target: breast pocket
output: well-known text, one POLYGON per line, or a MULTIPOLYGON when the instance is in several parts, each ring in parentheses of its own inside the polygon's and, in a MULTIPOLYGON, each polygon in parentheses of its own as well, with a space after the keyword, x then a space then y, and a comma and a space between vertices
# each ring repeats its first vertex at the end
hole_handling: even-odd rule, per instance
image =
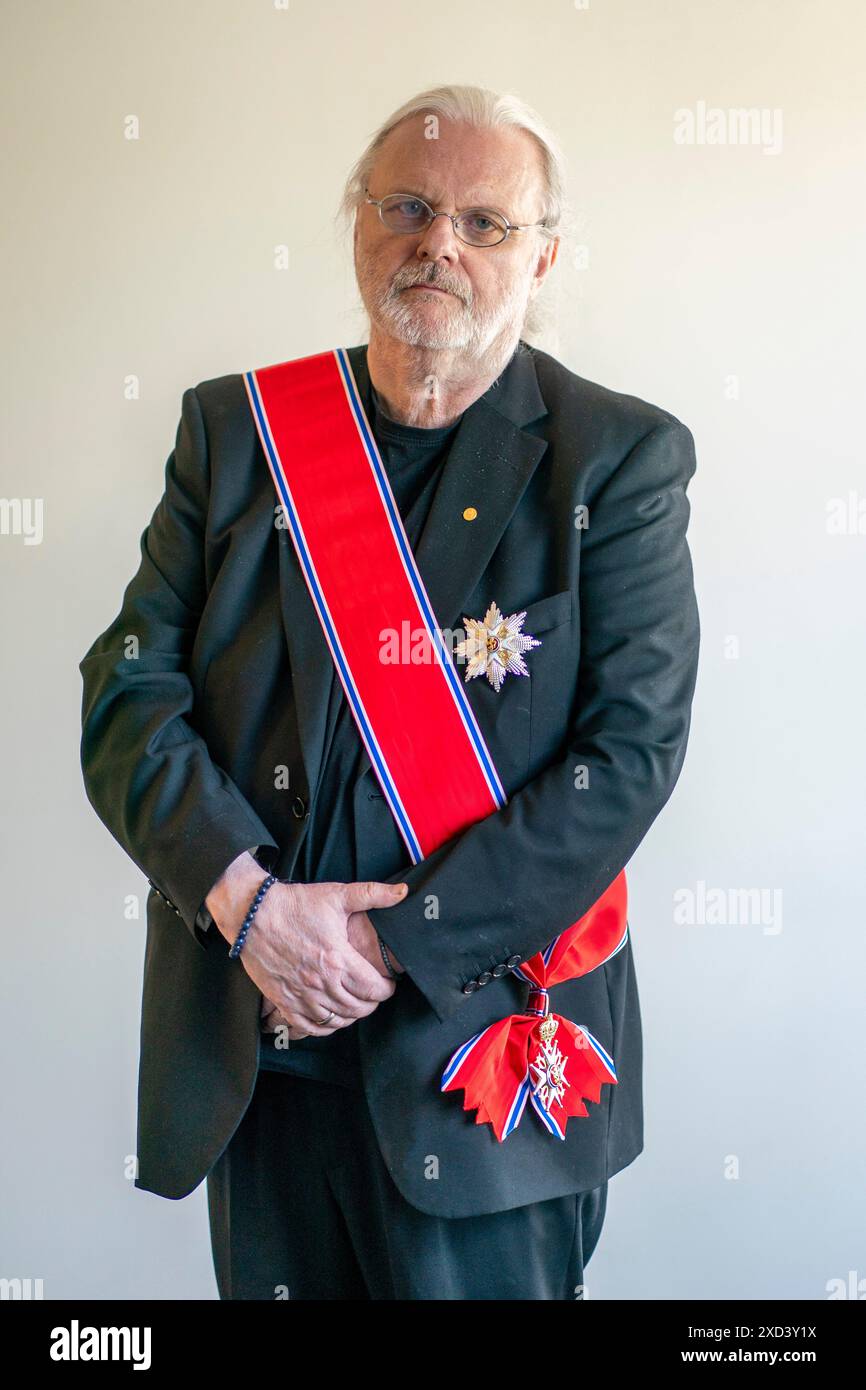
MULTIPOLYGON (((509 793, 526 781, 529 769, 533 732, 533 686, 540 657, 548 665, 557 666, 555 653, 552 663, 548 660, 547 644, 556 629, 567 630, 573 611, 572 590, 566 590, 541 598, 525 606, 525 613, 520 632, 539 639, 540 645, 525 652, 523 656, 529 676, 506 674, 498 693, 484 675, 473 678, 465 686, 469 700, 506 792, 509 793)), ((508 608, 503 612, 521 611, 508 608)))
POLYGON ((568 589, 540 599, 528 605, 521 630, 531 636, 536 636, 541 632, 550 630, 570 621, 572 616, 573 598, 572 590, 568 589))
POLYGON ((523 629, 529 635, 542 637, 541 646, 526 654, 530 671, 530 740, 526 778, 535 776, 556 757, 566 735, 577 685, 579 642, 574 620, 577 612, 573 590, 565 590, 528 606, 523 629))

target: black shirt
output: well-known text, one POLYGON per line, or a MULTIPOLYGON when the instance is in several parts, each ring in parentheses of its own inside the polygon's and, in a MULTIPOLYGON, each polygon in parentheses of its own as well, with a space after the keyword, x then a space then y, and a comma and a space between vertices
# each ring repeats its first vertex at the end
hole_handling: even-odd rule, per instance
MULTIPOLYGON (((333 677, 329 714, 339 711, 331 723, 332 737, 324 753, 320 783, 295 873, 296 882, 356 881, 354 826, 354 794, 364 747, 338 676, 333 677)), ((364 405, 412 550, 417 548, 459 418, 449 426, 433 429, 401 425, 384 414, 372 383, 364 405)), ((361 1078, 356 1024, 352 1024, 325 1037, 308 1037, 278 1048, 275 1035, 262 1033, 260 1065, 264 1068, 359 1087, 361 1078)), ((407 868, 411 861, 393 820, 389 829, 401 847, 407 868)), ((374 776, 367 796, 383 795, 374 776)))

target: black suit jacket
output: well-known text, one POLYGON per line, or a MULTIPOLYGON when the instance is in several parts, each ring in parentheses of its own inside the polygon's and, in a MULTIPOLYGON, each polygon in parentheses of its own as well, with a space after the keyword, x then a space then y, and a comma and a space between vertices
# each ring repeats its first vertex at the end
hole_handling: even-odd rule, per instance
MULTIPOLYGON (((543 642, 528 655, 529 678, 507 677, 498 695, 483 677, 464 686, 510 801, 413 867, 380 828, 389 813, 365 754, 355 796, 358 875, 410 883, 405 902, 370 915, 408 974, 388 1001, 358 1025, 365 1092, 385 1162, 403 1196, 423 1211, 449 1218, 496 1211, 596 1186, 633 1160, 643 1147, 641 1026, 631 944, 586 977, 556 986, 551 1007, 592 1031, 614 1058, 619 1079, 556 1141, 528 1107, 517 1130, 501 1144, 462 1107, 462 1094, 439 1094, 442 1068, 461 1041, 525 1003, 526 989, 510 972, 491 979, 495 966, 534 954, 590 907, 628 861, 672 792, 685 755, 697 666, 699 625, 686 533, 695 460, 692 434, 674 416, 652 405, 581 379, 549 355, 521 344, 499 380, 465 412, 415 555, 440 628, 459 629, 495 601, 504 613, 526 608, 524 630, 543 642)), ((100 817, 149 880, 139 1079, 138 1187, 178 1199, 199 1185, 231 1138, 253 1094, 258 1062, 260 994, 215 928, 203 933, 198 909, 227 864, 248 847, 282 878, 291 878, 319 780, 334 667, 289 536, 275 521, 276 499, 239 373, 187 389, 164 493, 141 540, 141 562, 116 619, 83 657, 82 765, 88 797, 100 817)), ((365 346, 348 354, 363 390, 367 383, 365 346)))

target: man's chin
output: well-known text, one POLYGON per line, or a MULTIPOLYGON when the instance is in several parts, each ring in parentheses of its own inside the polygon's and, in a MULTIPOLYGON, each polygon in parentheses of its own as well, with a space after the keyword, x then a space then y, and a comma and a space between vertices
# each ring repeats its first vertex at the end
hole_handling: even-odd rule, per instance
POLYGON ((401 317, 395 321, 386 316, 380 323, 385 332, 396 340, 424 350, 449 350, 456 351, 468 349, 471 342, 471 333, 466 328, 460 327, 445 328, 441 325, 436 325, 414 319, 410 322, 401 317))

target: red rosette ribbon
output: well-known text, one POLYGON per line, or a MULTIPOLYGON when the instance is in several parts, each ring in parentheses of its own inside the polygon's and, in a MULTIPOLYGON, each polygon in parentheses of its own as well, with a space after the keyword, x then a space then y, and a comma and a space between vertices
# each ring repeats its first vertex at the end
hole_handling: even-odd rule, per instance
POLYGON ((464 1110, 476 1110, 476 1124, 489 1123, 500 1143, 517 1127, 528 1100, 550 1134, 564 1140, 568 1116, 587 1117, 586 1100, 600 1101, 602 1084, 617 1084, 614 1061, 587 1028, 549 1011, 549 990, 564 980, 578 978, 598 968, 625 946, 628 934, 626 877, 624 869, 590 909, 544 949, 512 971, 530 986, 525 1013, 511 1015, 491 1025, 462 1044, 452 1056, 442 1076, 441 1091, 464 1090, 464 1110))

